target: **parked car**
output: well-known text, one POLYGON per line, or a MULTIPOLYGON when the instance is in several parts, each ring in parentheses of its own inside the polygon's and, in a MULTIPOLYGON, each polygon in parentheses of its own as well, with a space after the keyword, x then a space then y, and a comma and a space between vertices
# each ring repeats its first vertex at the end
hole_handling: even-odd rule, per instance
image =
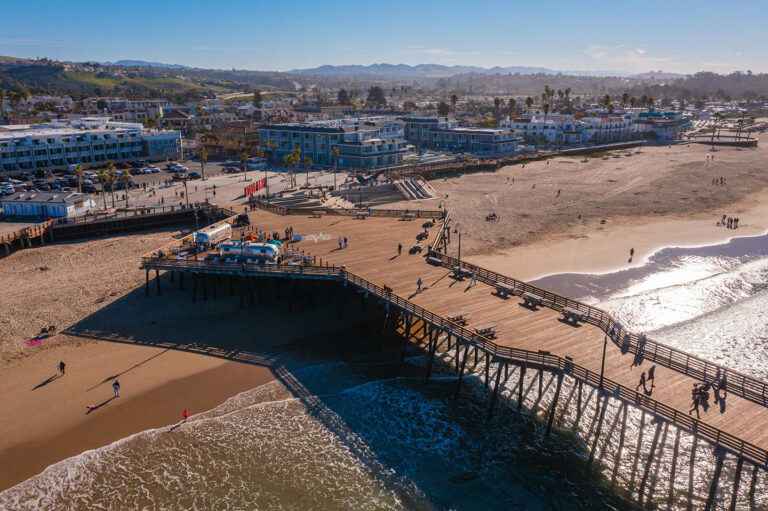
POLYGON ((156 166, 151 166, 151 165, 147 167, 150 171, 152 173, 159 173, 160 171, 160 169, 156 166))
POLYGON ((37 177, 42 178, 52 177, 53 173, 49 170, 38 169, 35 173, 37 177))
POLYGON ((180 173, 181 172, 177 172, 172 175, 172 180, 175 181, 181 181, 185 179, 184 174, 180 173))
POLYGON ((242 172, 242 169, 239 167, 225 167, 223 170, 224 173, 237 173, 242 172))
POLYGON ((70 187, 66 186, 61 188, 61 191, 66 192, 70 192, 75 191, 70 187))
POLYGON ((202 178, 201 174, 197 172, 191 172, 187 175, 187 179, 191 180, 195 180, 200 179, 202 178))
POLYGON ((10 182, 10 178, 6 176, 0 176, 0 183, 8 183, 10 182))
POLYGON ((129 170, 129 171, 131 175, 138 175, 143 174, 143 172, 141 168, 134 167, 129 170))
POLYGON ((50 191, 51 189, 50 185, 46 182, 36 185, 39 190, 42 191, 50 191))
POLYGON ((83 175, 83 177, 88 179, 93 180, 97 178, 97 174, 92 172, 84 172, 83 175))
POLYGON ((35 177, 33 173, 28 171, 22 173, 21 176, 23 180, 31 180, 35 179, 35 177))
POLYGON ((177 172, 187 172, 188 170, 186 167, 179 164, 175 164, 170 167, 171 172, 172 171, 177 172))
POLYGON ((133 166, 129 163, 123 162, 125 163, 120 163, 116 165, 117 168, 122 169, 131 169, 132 167, 133 166))
POLYGON ((81 187, 83 193, 97 193, 97 188, 92 184, 83 184, 81 187))

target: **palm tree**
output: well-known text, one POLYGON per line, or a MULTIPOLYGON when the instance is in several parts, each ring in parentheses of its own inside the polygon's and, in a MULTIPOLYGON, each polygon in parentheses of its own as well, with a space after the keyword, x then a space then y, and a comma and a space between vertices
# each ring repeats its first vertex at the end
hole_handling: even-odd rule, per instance
POLYGON ((97 172, 97 176, 102 186, 102 193, 104 205, 104 209, 107 210, 106 195, 105 187, 108 179, 107 173, 102 168, 97 172))
POLYGON ((247 163, 250 156, 247 152, 243 151, 240 155, 240 160, 243 164, 244 176, 244 181, 247 181, 247 169, 248 171, 247 163))
POLYGON ((530 96, 526 98, 525 103, 527 107, 529 110, 531 109, 534 102, 534 100, 530 96))
POLYGON ((493 101, 496 113, 496 117, 498 118, 498 114, 500 106, 502 102, 501 98, 497 97, 495 97, 493 101))
POLYGON ((564 93, 562 90, 558 89, 557 94, 559 99, 558 104, 558 109, 562 110, 563 101, 564 97, 564 93))
POLYGON ((748 127, 746 138, 749 139, 750 137, 751 131, 752 131, 754 126, 753 126, 756 119, 755 117, 750 117, 749 129, 748 127))
POLYGON ((337 186, 336 181, 337 167, 338 163, 339 149, 337 145, 336 145, 331 148, 332 157, 334 161, 334 190, 336 190, 337 186))
POLYGON ((634 109, 635 106, 637 102, 637 98, 633 96, 629 98, 629 101, 630 107, 634 109))
POLYGON ((111 199, 113 208, 115 207, 114 194, 114 184, 117 180, 117 178, 114 170, 115 166, 113 162, 109 160, 106 166, 107 171, 106 174, 106 180, 110 185, 111 199))
POLYGON ((649 96, 647 99, 648 106, 648 110, 650 114, 650 112, 655 102, 654 98, 649 96))
POLYGON ((129 184, 131 180, 131 176, 132 177, 130 173, 126 171, 125 171, 121 174, 120 178, 120 182, 121 180, 125 185, 125 201, 126 207, 128 207, 129 195, 130 187, 129 189, 129 184))
POLYGON ((312 158, 309 156, 305 156, 304 161, 305 173, 306 179, 305 183, 307 188, 309 187, 309 172, 312 166, 313 162, 312 158))
POLYGON ((199 156, 201 165, 201 168, 202 180, 205 180, 205 164, 207 161, 207 152, 205 148, 201 148, 199 152, 199 156))
POLYGON ((456 94, 452 94, 454 95, 451 95, 450 100, 451 106, 452 104, 455 113, 456 110, 456 106, 458 101, 458 97, 456 94))
POLYGON ((629 101, 629 96, 628 92, 624 92, 621 97, 621 101, 620 103, 623 110, 629 101))
POLYGON ((721 114, 720 112, 716 112, 713 116, 714 120, 715 120, 715 124, 713 127, 711 142, 712 144, 712 148, 713 152, 715 150, 714 145, 714 140, 717 129, 718 122, 721 118, 721 114))
POLYGON ((82 182, 84 171, 81 164, 76 164, 74 169, 74 173, 77 178, 78 182, 78 192, 82 194, 82 182))
POLYGON ((510 97, 508 101, 508 105, 510 112, 510 117, 514 119, 514 110, 516 106, 516 102, 515 98, 510 97))
MULTIPOLYGON (((543 109, 542 109, 545 115, 544 122, 544 127, 546 127, 547 118, 548 114, 549 113, 551 108, 549 103, 546 103, 543 105, 543 109)), ((542 135, 544 131, 545 130, 542 130, 542 135)))
POLYGON ((747 114, 747 111, 742 111, 741 114, 741 118, 738 125, 737 136, 737 140, 741 139, 740 138, 740 134, 743 128, 745 115, 747 114))

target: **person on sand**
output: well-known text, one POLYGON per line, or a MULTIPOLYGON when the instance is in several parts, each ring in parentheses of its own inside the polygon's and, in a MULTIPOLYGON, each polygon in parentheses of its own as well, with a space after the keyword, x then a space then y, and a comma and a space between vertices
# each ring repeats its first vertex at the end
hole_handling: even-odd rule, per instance
POLYGON ((114 396, 115 398, 119 397, 120 385, 118 381, 116 379, 112 384, 114 392, 114 396))
POLYGON ((423 283, 422 279, 419 276, 419 279, 417 281, 417 292, 421 292, 422 291, 422 287, 423 283))
POLYGON ((402 243, 398 243, 397 249, 398 255, 398 256, 401 255, 402 251, 402 243))
POLYGON ((60 361, 58 365, 58 369, 59 371, 63 376, 65 373, 65 363, 62 361, 60 361))
POLYGON ((630 251, 630 257, 633 257, 634 253, 634 248, 631 248, 630 251))
POLYGON ((189 416, 189 412, 185 409, 183 413, 183 420, 186 422, 189 416))
POLYGON ((349 244, 348 243, 348 238, 346 237, 344 237, 344 248, 348 248, 349 244))
POLYGON ((340 236, 338 239, 339 249, 342 249, 343 247, 343 237, 340 236))

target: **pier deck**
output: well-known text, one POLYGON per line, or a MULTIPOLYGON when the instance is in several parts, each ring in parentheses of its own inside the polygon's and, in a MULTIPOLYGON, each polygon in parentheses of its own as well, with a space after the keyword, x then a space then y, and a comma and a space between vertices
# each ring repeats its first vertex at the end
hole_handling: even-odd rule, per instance
MULTIPOLYGON (((426 248, 421 254, 408 254, 406 249, 416 242, 416 236, 422 229, 423 218, 413 222, 401 222, 394 218, 369 218, 364 222, 351 217, 333 216, 314 218, 309 215, 280 216, 259 210, 249 213, 251 226, 268 232, 277 231, 282 233, 287 226, 293 226, 294 232, 304 234, 304 241, 295 244, 321 260, 337 266, 345 265, 349 271, 381 286, 387 285, 397 294, 439 315, 446 316, 460 309, 469 315, 467 328, 488 323, 496 324, 496 344, 532 350, 543 350, 562 356, 570 356, 577 363, 595 372, 600 372, 604 333, 593 325, 581 323, 577 326, 565 323, 561 313, 543 306, 536 310, 523 306, 523 299, 517 296, 499 297, 492 286, 480 282, 470 287, 470 278, 455 280, 450 269, 425 263, 426 248), (348 237, 349 248, 338 250, 338 236, 348 237), (423 280, 423 292, 416 293, 418 278, 423 280), (397 256, 397 243, 404 246, 402 255, 397 256), (319 235, 316 243, 311 235, 319 235), (329 236, 323 240, 321 233, 329 236)), ((764 448, 768 447, 768 408, 729 393, 723 413, 711 393, 709 410, 700 409, 701 420, 764 448)), ((691 389, 698 380, 657 364, 655 384, 650 396, 686 413, 691 408, 691 389)), ((635 355, 626 353, 609 340, 607 346, 605 368, 606 377, 634 389, 643 371, 648 371, 652 363, 647 360, 634 367, 635 355)), ((429 238, 421 242, 423 246, 433 243, 437 225, 429 230, 429 238)))

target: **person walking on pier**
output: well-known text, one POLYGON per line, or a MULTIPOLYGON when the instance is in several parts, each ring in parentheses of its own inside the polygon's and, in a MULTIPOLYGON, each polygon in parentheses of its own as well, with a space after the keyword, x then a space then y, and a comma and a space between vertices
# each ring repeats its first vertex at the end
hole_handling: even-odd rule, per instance
POLYGON ((646 373, 642 372, 639 383, 636 387, 636 391, 639 390, 640 386, 644 387, 644 391, 647 391, 646 386, 646 373))
POLYGON ((695 411, 697 415, 697 418, 700 419, 699 407, 700 401, 700 397, 698 391, 699 390, 695 388, 693 398, 692 407, 689 411, 689 415, 690 415, 695 411))
POLYGON ((657 366, 653 365, 649 368, 648 373, 647 380, 651 382, 651 389, 656 386, 655 385, 655 369, 656 367, 657 366))
POLYGON ((472 287, 476 286, 476 273, 474 272, 472 272, 471 276, 470 287, 472 287))
POLYGON ((419 276, 419 278, 417 281, 417 293, 421 292, 422 290, 423 282, 421 278, 419 276))

